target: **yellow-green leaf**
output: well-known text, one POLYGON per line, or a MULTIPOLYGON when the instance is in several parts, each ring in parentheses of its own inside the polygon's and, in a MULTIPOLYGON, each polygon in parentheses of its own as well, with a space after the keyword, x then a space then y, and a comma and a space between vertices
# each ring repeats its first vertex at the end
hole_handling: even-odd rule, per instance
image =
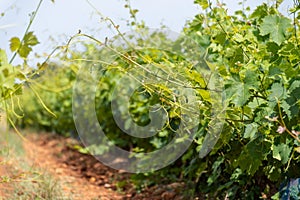
POLYGON ((209 91, 208 90, 204 90, 203 89, 199 90, 199 92, 201 96, 203 99, 204 100, 210 102, 211 102, 211 96, 209 91))
POLYGON ((300 153, 300 146, 298 147, 296 147, 295 150, 296 152, 300 153))
POLYGON ((31 51, 32 49, 32 48, 26 45, 22 45, 19 50, 18 52, 21 57, 23 58, 27 58, 27 57, 31 51))
POLYGON ((215 71, 216 67, 217 67, 216 64, 209 62, 205 60, 206 63, 208 67, 209 67, 211 71, 215 71))
POLYGON ((209 7, 209 3, 208 0, 195 0, 194 3, 199 4, 202 8, 203 9, 205 10, 206 9, 209 7))
POLYGON ((8 63, 7 56, 5 50, 0 49, 0 67, 8 63))
POLYGON ((10 39, 10 50, 13 52, 17 51, 20 47, 21 46, 21 42, 19 38, 18 37, 14 37, 10 39))
POLYGON ((39 43, 37 37, 32 33, 34 32, 29 32, 25 35, 24 39, 24 43, 29 46, 34 46, 38 44, 39 43))

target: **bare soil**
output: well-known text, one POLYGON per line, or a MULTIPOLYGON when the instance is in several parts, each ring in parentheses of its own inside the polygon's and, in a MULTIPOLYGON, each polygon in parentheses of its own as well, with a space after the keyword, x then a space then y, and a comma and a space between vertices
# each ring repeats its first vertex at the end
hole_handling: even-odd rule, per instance
POLYGON ((35 167, 41 168, 52 174, 63 185, 62 189, 64 193, 70 193, 73 195, 67 195, 72 197, 75 199, 101 199, 105 200, 116 199, 122 199, 122 195, 112 189, 110 181, 113 171, 100 164, 96 165, 93 161, 93 157, 82 154, 70 148, 77 141, 56 136, 57 135, 41 134, 37 135, 32 135, 28 136, 29 142, 23 141, 24 148, 31 161, 34 163, 35 167), (96 168, 98 170, 92 173, 96 168))
MULTIPOLYGON (((167 200, 180 199, 190 199, 181 195, 184 188, 184 183, 174 183, 167 185, 157 185, 149 188, 145 188, 141 191, 137 191, 130 181, 130 174, 124 173, 110 168, 102 164, 92 156, 87 154, 83 154, 79 152, 74 147, 81 144, 79 142, 73 139, 67 138, 52 134, 46 133, 42 134, 29 134, 26 141, 23 141, 23 144, 25 155, 31 163, 34 168, 38 168, 50 173, 52 177, 59 181, 61 185, 61 189, 66 197, 71 197, 71 199, 90 200, 94 199, 109 200, 121 200, 134 199, 132 200, 144 199, 159 200, 163 199, 167 200)), ((6 199, 6 193, 14 188, 11 185, 2 181, 0 184, 0 199, 6 199)), ((12 163, 7 163, 3 162, 0 166, 0 174, 3 178, 4 175, 10 176, 10 170, 12 163)))

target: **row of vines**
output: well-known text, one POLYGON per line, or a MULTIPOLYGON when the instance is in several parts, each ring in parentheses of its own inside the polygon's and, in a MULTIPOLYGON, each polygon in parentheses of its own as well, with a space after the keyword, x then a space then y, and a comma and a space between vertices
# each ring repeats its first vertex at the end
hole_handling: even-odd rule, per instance
MULTIPOLYGON (((184 181, 187 187, 186 196, 197 196, 209 199, 254 199, 263 198, 284 199, 298 199, 300 194, 300 113, 300 64, 299 5, 295 1, 295 7, 288 12, 291 17, 287 17, 278 11, 281 1, 270 3, 264 3, 252 11, 247 8, 230 15, 225 5, 219 3, 215 5, 207 0, 194 0, 202 8, 202 12, 186 25, 181 36, 172 41, 164 29, 153 31, 136 19, 136 11, 126 4, 132 15, 133 23, 129 23, 132 29, 131 35, 125 35, 119 31, 119 27, 109 20, 119 33, 117 37, 102 42, 92 37, 80 32, 73 37, 66 46, 58 49, 58 53, 53 53, 45 62, 34 69, 27 66, 26 58, 34 45, 39 43, 32 32, 26 32, 24 39, 12 38, 10 42, 12 51, 24 59, 24 66, 12 66, 12 61, 8 61, 4 51, 0 51, 0 108, 7 110, 9 120, 13 126, 50 131, 67 136, 78 137, 73 118, 72 107, 73 87, 82 67, 101 75, 95 96, 95 107, 97 119, 107 136, 115 145, 134 152, 149 152, 157 150, 168 144, 175 135, 181 120, 182 105, 178 103, 183 96, 174 96, 166 85, 158 84, 144 84, 133 93, 129 101, 129 109, 132 120, 128 120, 127 116, 121 116, 125 130, 132 130, 133 124, 145 126, 151 122, 149 107, 159 104, 168 117, 166 124, 156 135, 149 138, 136 138, 129 136, 116 124, 111 107, 113 101, 119 97, 112 94, 123 74, 128 73, 137 68, 138 74, 130 74, 142 83, 149 75, 165 77, 165 82, 179 84, 190 87, 195 91, 199 104, 200 116, 192 144, 183 156, 168 167, 149 173, 132 175, 132 181, 139 187, 152 185, 157 182, 184 181), (218 139, 209 152, 202 154, 211 125, 211 121, 216 120, 212 116, 221 118, 223 122, 218 139), (210 95, 216 87, 221 94, 222 106, 216 109, 222 110, 222 116, 211 115, 217 100, 210 95), (211 88, 211 74, 216 75, 222 83, 211 88), (74 47, 79 44, 84 51, 74 47)), ((106 146, 94 146, 80 149, 81 152, 95 151, 100 153, 105 151, 106 146)), ((127 104, 117 107, 121 112, 127 104)), ((84 85, 80 90, 86 90, 90 86, 84 85)))

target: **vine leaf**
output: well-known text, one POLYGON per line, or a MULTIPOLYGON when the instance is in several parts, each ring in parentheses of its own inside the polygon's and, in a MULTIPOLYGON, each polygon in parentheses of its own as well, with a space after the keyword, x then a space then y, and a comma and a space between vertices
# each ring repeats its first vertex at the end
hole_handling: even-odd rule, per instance
POLYGON ((31 47, 36 45, 39 44, 37 37, 32 33, 34 32, 28 32, 24 37, 22 41, 17 37, 15 37, 11 38, 10 43, 10 49, 12 52, 16 52, 23 58, 27 58, 27 57, 32 50, 32 48, 31 47))
POLYGON ((282 143, 278 145, 273 145, 273 158, 274 158, 282 162, 282 164, 286 164, 288 161, 290 154, 292 150, 292 147, 289 147, 289 145, 282 143))
POLYGON ((291 22, 288 18, 279 16, 277 15, 269 15, 271 16, 266 16, 263 20, 262 24, 260 28, 260 35, 264 36, 270 34, 270 39, 274 41, 276 44, 281 45, 287 35, 288 29, 292 27, 291 22))
POLYGON ((286 101, 282 101, 280 106, 287 115, 290 120, 292 117, 292 113, 290 109, 291 109, 291 106, 286 101))
POLYGON ((17 51, 20 46, 21 46, 21 42, 19 38, 18 37, 14 37, 10 39, 10 50, 13 52, 17 51))
POLYGON ((209 3, 208 0, 195 0, 194 2, 195 4, 199 4, 202 8, 203 9, 205 10, 206 9, 209 7, 209 3))
POLYGON ((0 50, 0 67, 3 65, 8 64, 7 56, 5 51, 1 49, 0 50))
POLYGON ((258 124, 254 123, 250 124, 247 124, 245 130, 244 134, 244 138, 249 138, 251 140, 255 139, 256 134, 258 129, 258 124))
POLYGON ((248 101, 251 96, 250 89, 254 89, 258 87, 257 75, 256 73, 249 70, 247 72, 246 70, 245 76, 243 80, 241 80, 242 78, 240 77, 229 80, 225 90, 226 94, 226 97, 231 100, 231 102, 238 106, 242 106, 248 101))
POLYGON ((274 83, 269 91, 270 93, 268 97, 269 101, 269 107, 273 108, 277 103, 277 102, 282 100, 283 99, 287 97, 286 91, 284 87, 281 83, 274 83))
POLYGON ((226 93, 226 95, 228 99, 231 99, 231 102, 238 106, 243 106, 250 97, 251 96, 248 90, 247 84, 244 83, 240 81, 232 81, 231 83, 226 86, 230 86, 225 89, 226 93))
POLYGON ((265 3, 261 4, 263 5, 258 6, 250 16, 250 18, 258 18, 260 20, 266 16, 268 15, 268 5, 265 3))
POLYGON ((259 168, 262 163, 262 161, 264 157, 264 153, 262 148, 261 143, 257 142, 257 140, 254 140, 250 142, 243 148, 243 150, 238 159, 238 164, 242 170, 247 172, 250 175, 254 175, 255 173, 259 168))
POLYGON ((32 48, 26 45, 22 45, 19 49, 18 51, 19 55, 23 58, 27 58, 29 54, 32 50, 32 48))
POLYGON ((39 44, 37 37, 32 33, 34 32, 29 32, 25 35, 24 39, 24 43, 29 46, 34 46, 38 44, 39 44))
POLYGON ((295 80, 297 81, 294 81, 291 85, 289 89, 289 92, 292 92, 296 89, 300 87, 300 81, 299 80, 295 80))
POLYGON ((300 146, 298 147, 296 147, 295 150, 296 152, 300 153, 300 146))

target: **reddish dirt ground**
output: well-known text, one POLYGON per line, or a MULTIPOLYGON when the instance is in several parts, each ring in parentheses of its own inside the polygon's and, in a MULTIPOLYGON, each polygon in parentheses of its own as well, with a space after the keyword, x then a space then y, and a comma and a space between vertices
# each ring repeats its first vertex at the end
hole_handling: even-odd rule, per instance
MULTIPOLYGON (((9 183, 1 183, 0 186, 1 187, 0 190, 0 200, 8 198, 9 194, 12 189, 12 188, 9 183)), ((11 175, 9 171, 7 171, 6 167, 11 166, 10 163, 6 163, 4 164, 0 164, 0 175, 4 175, 4 174, 8 176, 12 176, 11 175)), ((0 162, 2 162, 4 161, 0 159, 0 162)))
MULTIPOLYGON (((184 185, 180 183, 174 183, 167 185, 157 185, 150 188, 145 188, 142 192, 137 192, 132 184, 130 184, 130 174, 123 173, 103 165, 91 155, 84 154, 80 153, 72 147, 79 144, 76 140, 71 139, 52 134, 29 134, 27 137, 28 141, 23 142, 24 149, 28 158, 33 166, 44 170, 60 182, 62 191, 69 197, 73 199, 88 200, 96 199, 107 200, 125 200, 129 199, 138 200, 157 200, 190 199, 186 197, 185 198, 180 194, 184 189, 184 185), (122 188, 116 186, 122 181, 122 188)), ((6 169, 9 165, 0 165, 0 173, 3 174, 7 173, 6 169)), ((0 184, 0 187, 8 187, 10 185, 0 184)))
POLYGON ((63 192, 69 194, 75 199, 101 199, 105 200, 122 199, 123 195, 113 190, 113 185, 110 181, 110 179, 113 175, 113 170, 108 169, 99 163, 97 164, 91 156, 82 154, 70 148, 73 145, 75 145, 76 141, 48 134, 41 134, 37 135, 30 135, 29 142, 24 141, 24 149, 26 150, 27 154, 36 167, 41 168, 49 172, 60 181, 63 186, 62 188, 63 192))

